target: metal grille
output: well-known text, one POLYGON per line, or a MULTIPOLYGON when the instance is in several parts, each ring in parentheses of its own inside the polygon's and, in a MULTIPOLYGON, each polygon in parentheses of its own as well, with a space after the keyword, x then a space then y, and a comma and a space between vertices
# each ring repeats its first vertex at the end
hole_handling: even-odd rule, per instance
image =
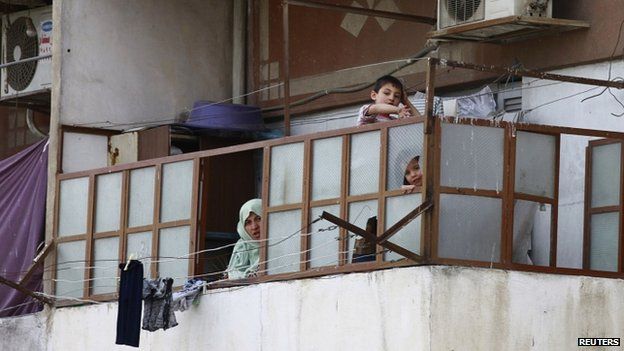
MULTIPOLYGON (((340 233, 337 227, 326 221, 320 221, 312 224, 310 232, 313 234, 310 237, 309 267, 313 268, 316 267, 336 265, 338 264, 339 237, 340 233), (320 229, 327 229, 328 227, 332 229, 316 232, 320 229)), ((311 208, 311 218, 316 219, 325 211, 338 217, 340 216, 340 209, 339 205, 331 205, 333 206, 311 208)))
POLYGON ((160 230, 159 245, 159 259, 164 259, 158 265, 158 273, 160 277, 169 277, 174 278, 174 286, 180 286, 186 281, 189 274, 188 267, 188 259, 173 259, 189 254, 190 226, 180 226, 178 227, 165 228, 160 230))
POLYGON ((421 168, 423 164, 423 142, 424 138, 423 129, 423 124, 414 124, 410 125, 389 128, 388 140, 387 173, 387 190, 397 189, 402 187, 406 168, 410 160, 416 156, 421 156, 420 161, 421 168))
POLYGON ((551 205, 522 200, 516 200, 514 206, 513 250, 513 255, 512 259, 514 263, 548 266, 550 262, 551 205))
POLYGON ((106 238, 94 240, 94 261, 93 266, 92 277, 96 279, 91 281, 91 294, 95 295, 97 294, 112 293, 117 291, 117 282, 116 277, 118 269, 115 264, 118 259, 119 237, 109 237, 111 238, 106 238))
POLYGON ((445 186, 502 191, 503 177, 504 128, 479 127, 467 125, 442 123, 441 160, 441 185, 445 186))
POLYGON ((555 171, 556 149, 556 136, 525 132, 517 131, 516 150, 515 187, 515 192, 517 192, 553 198, 554 193, 555 171))
POLYGON ((444 258, 464 259, 491 262, 500 262, 500 249, 501 215, 502 199, 472 196, 441 194, 440 199, 439 240, 438 255, 444 258))
MULTIPOLYGON (((38 44, 38 37, 35 33, 34 37, 30 37, 26 34, 27 24, 32 19, 25 17, 19 17, 12 22, 6 32, 6 57, 5 59, 7 63, 18 61, 24 59, 38 56, 39 51, 38 44)), ((30 84, 35 74, 37 66, 36 60, 7 67, 7 82, 15 91, 22 91, 30 84)))
POLYGON ((365 133, 355 134, 351 136, 351 147, 350 172, 349 195, 358 195, 377 192, 379 187, 380 151, 381 146, 380 141, 380 131, 373 131, 365 133))
POLYGON ((268 220, 268 232, 269 236, 267 254, 267 266, 268 274, 274 274, 299 271, 301 244, 301 235, 299 230, 301 229, 301 210, 293 210, 284 212, 270 213, 268 220))
POLYGON ((597 214, 591 216, 591 234, 590 269, 594 270, 611 271, 617 271, 618 267, 618 252, 619 242, 618 238, 619 226, 619 213, 613 212, 614 213, 597 214))
POLYGON ((59 243, 57 247, 56 283, 55 294, 60 296, 79 297, 83 296, 85 260, 85 254, 86 240, 81 240, 64 243, 59 243))
POLYGON ((312 200, 319 200, 323 199, 336 198, 340 196, 341 177, 342 167, 342 137, 336 137, 327 139, 315 140, 313 144, 312 187, 312 200))
POLYGON ((620 201, 620 177, 621 143, 614 143, 595 147, 592 150, 592 172, 591 177, 592 181, 591 204, 592 207, 597 207, 614 205, 618 205, 620 201))
MULTIPOLYGON (((421 204, 421 194, 412 194, 408 195, 387 198, 386 203, 385 218, 385 229, 388 229, 412 210, 421 204)), ((390 238, 389 242, 397 244, 415 253, 420 254, 421 232, 421 216, 419 216, 390 238)), ((393 252, 389 252, 385 254, 385 260, 390 261, 399 260, 405 257, 393 252)))
POLYGON ((303 161, 304 143, 294 143, 271 148, 270 175, 269 206, 277 206, 287 204, 297 203, 302 201, 303 178, 303 161))
POLYGON ((440 10, 440 28, 476 21, 484 19, 485 11, 484 12, 485 5, 485 1, 481 0, 441 0, 439 4, 443 7, 440 10))

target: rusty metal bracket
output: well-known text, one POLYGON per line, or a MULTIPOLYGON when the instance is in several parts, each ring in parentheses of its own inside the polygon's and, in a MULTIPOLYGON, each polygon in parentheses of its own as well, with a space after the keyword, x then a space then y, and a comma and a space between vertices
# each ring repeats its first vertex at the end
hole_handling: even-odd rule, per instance
POLYGON ((331 214, 324 211, 320 217, 358 235, 362 236, 367 240, 399 254, 409 259, 417 262, 423 260, 422 256, 418 255, 407 249, 403 247, 393 243, 389 242, 385 242, 381 243, 376 235, 358 227, 331 214))

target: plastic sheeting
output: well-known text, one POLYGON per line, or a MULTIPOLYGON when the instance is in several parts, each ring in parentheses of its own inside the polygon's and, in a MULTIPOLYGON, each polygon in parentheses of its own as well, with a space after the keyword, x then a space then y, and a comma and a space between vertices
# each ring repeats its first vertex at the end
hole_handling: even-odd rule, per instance
MULTIPOLYGON (((18 282, 32 262, 37 252, 37 246, 43 241, 45 222, 46 190, 47 186, 47 138, 19 153, 0 162, 0 243, 0 275, 10 280, 18 282)), ((7 286, 0 285, 0 317, 15 316, 35 312, 41 310, 41 305, 29 297, 7 286)), ((41 265, 25 286, 28 290, 41 291, 42 283, 42 270, 41 265)))

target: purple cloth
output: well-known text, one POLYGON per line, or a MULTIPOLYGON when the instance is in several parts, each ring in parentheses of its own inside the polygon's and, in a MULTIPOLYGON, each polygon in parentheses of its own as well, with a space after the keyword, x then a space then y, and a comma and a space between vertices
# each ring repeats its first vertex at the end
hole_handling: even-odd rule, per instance
POLYGON ((181 125, 192 127, 206 129, 214 129, 238 131, 259 131, 265 129, 261 113, 260 108, 253 106, 235 104, 215 103, 204 101, 195 102, 189 119, 181 125))
MULTIPOLYGON (((47 180, 47 138, 8 158, 0 161, 0 275, 15 282, 19 281, 31 264, 37 252, 37 246, 44 240, 45 215, 47 180)), ((30 297, 7 286, 0 284, 0 317, 15 316, 35 312, 41 310, 42 306, 30 297), (15 308, 11 308, 21 304, 26 304, 15 308)), ((41 291, 43 268, 39 266, 38 271, 33 274, 25 286, 28 290, 41 291)))

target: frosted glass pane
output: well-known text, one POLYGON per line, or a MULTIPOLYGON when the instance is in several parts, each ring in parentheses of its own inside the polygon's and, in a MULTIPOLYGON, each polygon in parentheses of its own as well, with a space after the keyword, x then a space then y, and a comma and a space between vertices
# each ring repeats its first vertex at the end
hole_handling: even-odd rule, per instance
POLYGON ((57 244, 56 289, 55 294, 59 296, 76 297, 82 297, 84 289, 85 259, 85 240, 57 244))
POLYGON ((517 131, 516 150, 515 183, 515 192, 523 193, 553 198, 554 194, 555 171, 556 155, 556 137, 548 135, 517 131))
POLYGON ((158 263, 158 272, 160 277, 167 277, 174 278, 174 286, 178 286, 183 285, 189 275, 188 266, 190 260, 186 258, 176 259, 177 257, 189 254, 190 239, 190 226, 181 226, 179 227, 160 229, 159 246, 159 260, 163 260, 158 263))
POLYGON ((59 213, 58 236, 66 236, 80 234, 85 234, 87 230, 87 216, 88 198, 89 178, 81 178, 66 180, 61 180, 60 185, 59 213))
POLYGON ((551 205, 521 200, 516 200, 514 207, 513 253, 512 258, 513 262, 523 264, 548 266, 550 262, 551 209, 551 205))
POLYGON ((378 192, 379 186, 380 150, 380 131, 373 131, 365 133, 355 134, 351 136, 350 164, 350 172, 349 195, 357 195, 378 192))
POLYGON ((134 227, 152 224, 153 220, 154 203, 155 167, 149 167, 130 171, 129 202, 128 227, 134 227))
POLYGON ((303 177, 303 163, 304 143, 294 143, 271 148, 270 183, 270 206, 276 206, 286 204, 298 203, 302 201, 303 177))
POLYGON ((438 253, 440 257, 483 261, 490 262, 499 262, 500 254, 501 211, 502 205, 500 199, 484 197, 440 194, 440 229, 438 253))
MULTIPOLYGON (((309 244, 309 264, 311 268, 325 266, 338 265, 338 257, 340 238, 339 228, 327 221, 322 220, 313 224, 310 229, 311 233, 309 244), (331 226, 336 228, 329 231, 322 231, 316 232, 320 229, 325 229, 331 226)), ((340 209, 339 205, 333 205, 331 206, 311 208, 311 219, 316 219, 325 211, 337 217, 340 217, 340 209)))
POLYGON ((121 199, 121 191, 122 173, 113 173, 111 174, 101 175, 96 177, 96 200, 95 231, 99 232, 114 231, 119 230, 120 223, 121 199))
POLYGON ((301 237, 300 233, 301 225, 301 210, 292 210, 283 212, 269 213, 268 232, 269 236, 267 254, 267 270, 268 274, 274 274, 299 271, 301 244, 301 237))
POLYGON ((167 222, 177 220, 189 219, 191 215, 191 204, 193 184, 193 160, 164 164, 162 168, 163 176, 162 183, 161 218, 161 222, 167 222))
POLYGON ((117 291, 117 279, 119 256, 119 237, 109 237, 111 238, 98 239, 94 240, 94 261, 92 275, 91 288, 92 286, 91 294, 96 295, 96 294, 113 293, 117 291))
POLYGON ((563 134, 560 138, 560 154, 559 179, 557 235, 557 267, 576 268, 583 269, 584 221, 585 192, 590 190, 585 188, 586 172, 586 148, 591 137, 567 135, 563 134))
MULTIPOLYGON (((354 202, 349 204, 349 222, 363 229, 366 229, 367 220, 370 218, 378 215, 378 200, 367 200, 369 201, 354 202)), ((352 263, 354 251, 355 241, 359 236, 352 232, 348 232, 347 245, 348 252, 347 257, 348 263, 352 263)), ((379 248, 376 249, 378 252, 379 248)))
POLYGON ((126 255, 123 261, 130 256, 130 254, 134 253, 136 258, 140 260, 143 264, 144 272, 144 276, 150 278, 151 276, 150 264, 152 260, 151 258, 152 254, 152 231, 144 232, 129 234, 127 234, 127 247, 126 255))
MULTIPOLYGON (((406 215, 417 207, 422 203, 421 198, 421 194, 418 193, 414 194, 387 198, 386 203, 386 213, 385 228, 386 230, 396 223, 406 215)), ((399 245, 417 254, 420 254, 421 236, 421 215, 412 220, 408 225, 392 236, 389 242, 399 245)), ((390 261, 399 260, 406 257, 394 252, 387 252, 385 255, 385 260, 390 261)))
POLYGON ((340 196, 340 192, 342 168, 342 137, 339 137, 317 140, 313 141, 312 189, 312 200, 319 200, 323 199, 336 198, 340 196))
POLYGON ((441 169, 441 185, 446 186, 465 188, 482 189, 501 191, 503 183, 502 177, 503 173, 504 129, 498 128, 442 123, 441 169))
POLYGON ((422 150, 424 138, 423 129, 423 124, 413 124, 410 125, 395 127, 389 129, 388 139, 387 188, 389 190, 401 188, 405 174, 405 170, 410 160, 416 156, 421 156, 420 161, 422 167, 424 159, 422 150))
POLYGON ((597 146, 592 149, 592 178, 591 207, 597 207, 613 205, 618 205, 620 200, 620 177, 621 143, 614 143, 606 145, 597 146))
POLYGON ((613 213, 597 214, 591 216, 590 262, 590 269, 594 270, 611 271, 617 271, 618 267, 618 252, 619 242, 618 238, 619 226, 619 214, 615 212, 613 213))

